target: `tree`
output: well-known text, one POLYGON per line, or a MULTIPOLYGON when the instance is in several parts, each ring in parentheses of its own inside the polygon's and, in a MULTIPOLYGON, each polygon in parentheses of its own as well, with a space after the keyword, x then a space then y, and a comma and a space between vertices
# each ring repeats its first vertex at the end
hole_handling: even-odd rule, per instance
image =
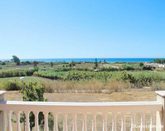
MULTIPOLYGON (((24 82, 23 87, 20 92, 21 92, 23 96, 23 100, 26 101, 46 101, 46 99, 44 97, 44 89, 43 85, 39 85, 39 84, 35 82, 36 83, 30 82, 29 84, 25 84, 24 82)), ((30 123, 30 127, 31 131, 32 131, 32 129, 35 125, 35 117, 33 113, 30 113, 29 116, 30 123)), ((44 124, 44 116, 42 112, 40 112, 39 115, 39 125, 43 126, 44 124)), ((24 123, 25 123, 25 115, 26 114, 22 115, 21 121, 24 123)))
POLYGON ((52 62, 50 62, 50 66, 53 67, 54 63, 52 62))
POLYGON ((17 56, 13 55, 12 58, 13 62, 17 63, 16 64, 16 65, 20 65, 20 60, 17 56))
POLYGON ((141 67, 144 67, 144 63, 139 63, 140 68, 141 67))
POLYGON ((38 67, 37 66, 39 63, 40 62, 34 61, 33 64, 34 67, 38 67))
POLYGON ((165 59, 154 59, 155 64, 156 63, 163 64, 165 63, 165 59))
POLYGON ((95 70, 98 66, 98 62, 96 57, 94 64, 95 64, 94 68, 95 70))

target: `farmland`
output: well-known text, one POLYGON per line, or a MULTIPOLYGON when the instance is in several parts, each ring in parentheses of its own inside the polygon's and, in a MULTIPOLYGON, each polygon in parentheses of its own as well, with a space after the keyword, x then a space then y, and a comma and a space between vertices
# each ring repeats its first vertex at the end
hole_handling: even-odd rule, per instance
POLYGON ((157 68, 145 67, 143 63, 106 63, 100 62, 96 63, 84 62, 73 62, 67 63, 63 62, 59 63, 33 62, 22 62, 19 66, 10 61, 0 62, 0 89, 9 91, 18 90, 18 91, 22 88, 24 83, 36 82, 44 86, 45 92, 50 93, 99 93, 110 94, 114 92, 124 92, 130 90, 136 90, 138 89, 147 91, 152 91, 160 89, 165 89, 165 70, 157 68))

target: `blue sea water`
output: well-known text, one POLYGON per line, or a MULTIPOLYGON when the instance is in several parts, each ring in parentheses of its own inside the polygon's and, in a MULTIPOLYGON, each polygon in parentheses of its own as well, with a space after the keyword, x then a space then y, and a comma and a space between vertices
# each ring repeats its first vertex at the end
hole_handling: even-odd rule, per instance
POLYGON ((46 62, 95 62, 96 60, 97 59, 98 62, 101 62, 99 61, 103 62, 105 61, 109 63, 113 63, 120 62, 118 63, 123 62, 129 63, 142 62, 153 62, 155 58, 50 58, 47 59, 45 58, 41 59, 21 59, 21 61, 31 61, 46 62))

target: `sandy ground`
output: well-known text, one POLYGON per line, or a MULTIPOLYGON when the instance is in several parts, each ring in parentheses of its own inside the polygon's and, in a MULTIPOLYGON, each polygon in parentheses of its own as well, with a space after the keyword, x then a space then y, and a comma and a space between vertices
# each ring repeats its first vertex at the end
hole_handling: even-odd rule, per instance
MULTIPOLYGON (((154 91, 135 90, 129 90, 131 91, 119 92, 114 92, 110 94, 98 93, 45 93, 45 99, 46 97, 48 101, 69 102, 97 102, 120 101, 141 101, 150 100, 148 101, 156 100, 156 95, 154 91)), ((22 100, 22 97, 20 93, 16 91, 11 91, 6 93, 5 98, 8 100, 22 100)))

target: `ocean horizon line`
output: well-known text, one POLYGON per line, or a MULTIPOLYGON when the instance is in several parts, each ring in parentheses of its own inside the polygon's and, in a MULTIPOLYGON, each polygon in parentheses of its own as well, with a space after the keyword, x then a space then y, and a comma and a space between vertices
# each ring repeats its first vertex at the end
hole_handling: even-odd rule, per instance
MULTIPOLYGON (((47 62, 95 62, 97 60, 98 62, 102 61, 101 62, 105 61, 104 62, 112 63, 119 62, 152 62, 156 59, 165 59, 163 58, 112 58, 114 57, 110 58, 103 58, 99 57, 101 58, 26 58, 20 59, 22 62, 29 61, 47 62)), ((2 61, 7 61, 12 59, 0 59, 2 61)))
POLYGON ((159 58, 41 58, 39 59, 21 59, 21 61, 32 61, 47 62, 95 62, 97 60, 99 62, 106 62, 110 63, 121 62, 133 62, 131 63, 136 62, 152 62, 155 60, 153 59, 157 59, 159 58))

